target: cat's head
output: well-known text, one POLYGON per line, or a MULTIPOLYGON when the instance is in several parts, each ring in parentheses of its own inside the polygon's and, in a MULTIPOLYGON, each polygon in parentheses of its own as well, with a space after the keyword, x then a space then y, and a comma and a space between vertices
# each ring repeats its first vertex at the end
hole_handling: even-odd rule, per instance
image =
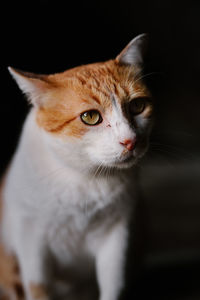
POLYGON ((8 68, 20 87, 27 95, 33 105, 37 126, 39 126, 44 133, 45 138, 54 154, 65 163, 88 170, 102 166, 108 167, 125 168, 131 167, 134 164, 143 156, 147 149, 148 145, 148 140, 152 125, 152 103, 150 94, 146 87, 142 81, 142 69, 143 57, 146 41, 146 35, 143 34, 138 36, 130 42, 126 48, 113 60, 81 66, 53 75, 37 75, 16 70, 12 68, 8 68))

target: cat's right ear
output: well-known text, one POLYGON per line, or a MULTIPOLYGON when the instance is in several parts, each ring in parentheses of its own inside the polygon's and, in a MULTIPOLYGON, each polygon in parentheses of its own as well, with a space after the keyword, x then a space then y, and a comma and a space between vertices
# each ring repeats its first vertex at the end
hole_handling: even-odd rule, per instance
POLYGON ((148 40, 148 35, 145 33, 137 36, 132 40, 129 43, 116 58, 116 60, 119 64, 124 65, 137 67, 140 69, 142 69, 145 53, 147 48, 148 40))
POLYGON ((28 98, 29 101, 35 106, 42 106, 45 98, 44 96, 51 87, 50 81, 48 79, 48 75, 40 75, 32 73, 26 72, 10 67, 8 67, 8 69, 10 73, 17 83, 22 92, 25 93, 28 98))

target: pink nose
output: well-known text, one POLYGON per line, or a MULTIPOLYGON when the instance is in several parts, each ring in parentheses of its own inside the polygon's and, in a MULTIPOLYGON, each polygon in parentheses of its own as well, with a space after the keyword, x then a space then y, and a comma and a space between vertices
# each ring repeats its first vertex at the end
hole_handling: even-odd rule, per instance
POLYGON ((130 151, 132 151, 134 148, 136 141, 136 139, 130 140, 132 139, 127 139, 122 142, 119 143, 124 146, 130 151))

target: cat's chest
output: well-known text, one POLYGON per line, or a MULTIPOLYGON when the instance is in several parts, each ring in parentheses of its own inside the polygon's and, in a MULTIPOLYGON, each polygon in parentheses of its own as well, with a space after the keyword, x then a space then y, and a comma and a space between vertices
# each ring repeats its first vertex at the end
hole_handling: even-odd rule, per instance
POLYGON ((107 228, 130 209, 129 205, 130 205, 129 197, 127 193, 125 182, 113 180, 114 181, 106 181, 81 183, 76 186, 70 187, 64 192, 57 194, 57 201, 51 214, 52 218, 48 218, 48 236, 53 249, 57 252, 57 251, 65 253, 67 248, 71 247, 74 253, 85 245, 89 235, 90 236, 97 231, 102 235, 106 232, 107 228))
POLYGON ((126 178, 118 177, 108 178, 110 179, 104 178, 77 178, 72 177, 66 181, 61 179, 56 182, 52 185, 51 196, 51 201, 53 205, 56 209, 71 215, 83 212, 89 215, 95 214, 99 210, 101 210, 113 203, 116 203, 128 197, 128 186, 130 186, 130 181, 126 178))

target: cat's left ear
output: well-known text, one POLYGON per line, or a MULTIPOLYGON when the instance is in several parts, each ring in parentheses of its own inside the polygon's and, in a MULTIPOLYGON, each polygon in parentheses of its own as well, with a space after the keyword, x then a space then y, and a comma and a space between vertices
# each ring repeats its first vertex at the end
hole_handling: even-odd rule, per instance
POLYGON ((134 66, 141 68, 142 68, 144 57, 147 47, 148 39, 148 35, 145 33, 137 36, 132 40, 130 42, 116 58, 116 61, 121 64, 123 65, 134 66))
POLYGON ((32 73, 26 72, 10 67, 8 67, 8 69, 10 73, 17 83, 22 92, 25 93, 31 103, 36 106, 40 106, 43 105, 44 99, 44 95, 51 87, 50 81, 48 79, 48 75, 40 75, 32 73))

